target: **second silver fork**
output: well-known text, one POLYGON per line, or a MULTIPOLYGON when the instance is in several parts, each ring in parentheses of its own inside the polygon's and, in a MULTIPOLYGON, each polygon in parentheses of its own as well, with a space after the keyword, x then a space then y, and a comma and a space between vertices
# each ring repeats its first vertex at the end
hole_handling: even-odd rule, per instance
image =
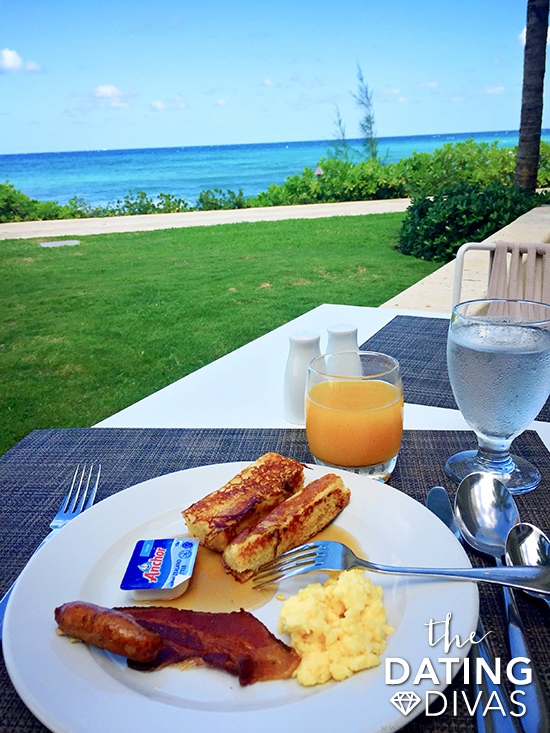
MULTIPOLYGON (((97 466, 95 478, 93 480, 94 463, 87 468, 86 464, 78 464, 72 478, 70 486, 62 501, 58 511, 50 524, 51 530, 41 542, 32 554, 34 554, 62 527, 94 503, 101 473, 101 464, 97 466)), ((0 601, 0 642, 2 637, 2 625, 8 600, 17 581, 17 577, 0 601)))

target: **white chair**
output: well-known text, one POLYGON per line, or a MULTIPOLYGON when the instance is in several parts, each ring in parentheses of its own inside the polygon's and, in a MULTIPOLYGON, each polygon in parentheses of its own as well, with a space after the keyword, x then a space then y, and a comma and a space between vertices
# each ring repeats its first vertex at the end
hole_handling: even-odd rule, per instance
POLYGON ((517 298, 550 303, 550 243, 538 243, 492 242, 466 243, 459 248, 456 256, 452 300, 453 306, 460 302, 464 269, 464 260, 467 252, 473 250, 483 250, 488 252, 490 257, 488 285, 486 294, 480 293, 479 297, 498 298, 517 298))

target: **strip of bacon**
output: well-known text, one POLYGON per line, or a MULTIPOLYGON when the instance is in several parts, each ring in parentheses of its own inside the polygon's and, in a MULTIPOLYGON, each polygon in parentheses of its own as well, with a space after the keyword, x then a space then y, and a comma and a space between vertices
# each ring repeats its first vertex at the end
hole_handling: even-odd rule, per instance
POLYGON ((239 677, 239 683, 243 686, 259 681, 290 678, 300 661, 298 654, 270 632, 255 616, 244 610, 228 613, 212 613, 153 606, 137 607, 121 607, 116 609, 134 618, 143 627, 160 635, 163 640, 163 646, 155 659, 150 663, 128 662, 132 668, 147 671, 188 660, 200 660, 207 665, 224 670, 239 677))

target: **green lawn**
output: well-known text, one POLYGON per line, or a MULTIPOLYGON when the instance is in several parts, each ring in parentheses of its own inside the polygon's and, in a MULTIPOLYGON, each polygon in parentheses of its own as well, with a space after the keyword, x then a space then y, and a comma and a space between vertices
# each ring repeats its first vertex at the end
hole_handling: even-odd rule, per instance
POLYGON ((80 237, 81 246, 41 248, 37 240, 9 240, 0 242, 2 285, 0 292, 1 343, 0 348, 0 454, 35 428, 88 426, 323 302, 376 306, 437 269, 438 265, 405 256, 394 250, 403 214, 393 214, 251 223, 80 237))

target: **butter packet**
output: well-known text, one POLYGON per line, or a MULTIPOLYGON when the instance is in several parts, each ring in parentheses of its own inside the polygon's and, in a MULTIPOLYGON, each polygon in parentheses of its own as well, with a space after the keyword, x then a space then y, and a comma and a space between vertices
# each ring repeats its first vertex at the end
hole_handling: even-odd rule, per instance
POLYGON ((130 590, 135 600, 167 600, 175 598, 181 595, 186 591, 193 573, 199 542, 190 538, 166 538, 164 539, 153 539, 139 540, 135 547, 120 586, 121 590, 130 590))

